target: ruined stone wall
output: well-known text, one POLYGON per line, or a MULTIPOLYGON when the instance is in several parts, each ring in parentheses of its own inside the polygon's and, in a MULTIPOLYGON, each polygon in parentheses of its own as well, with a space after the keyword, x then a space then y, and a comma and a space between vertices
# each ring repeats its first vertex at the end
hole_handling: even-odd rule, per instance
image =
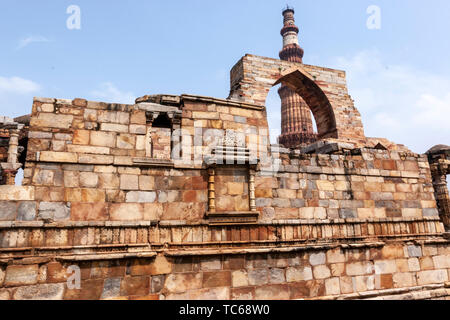
POLYGON ((0 186, 0 299, 215 299, 388 298, 393 295, 398 298, 420 299, 449 297, 450 257, 449 242, 437 210, 428 157, 405 152, 358 148, 337 151, 331 154, 307 154, 270 145, 265 108, 256 104, 194 96, 178 96, 149 96, 139 99, 135 105, 109 104, 82 100, 35 99, 31 119, 23 186, 0 186), (81 289, 68 289, 69 266, 81 267, 81 289), (219 150, 233 150, 244 162, 217 163, 219 150), (259 160, 251 162, 252 153, 259 160), (225 220, 211 218, 214 214, 225 220))
POLYGON ((318 245, 308 248, 260 250, 256 253, 249 253, 211 255, 177 252, 166 252, 164 256, 114 259, 112 255, 105 261, 74 261, 74 257, 16 259, 12 262, 0 264, 0 299, 84 299, 126 299, 141 300, 178 299, 267 300, 280 299, 450 299, 450 290, 448 282, 450 269, 450 252, 447 243, 431 242, 425 243, 393 244, 374 243, 360 246, 318 245), (67 288, 67 280, 72 273, 67 269, 75 264, 81 268, 81 285, 79 290, 67 288))

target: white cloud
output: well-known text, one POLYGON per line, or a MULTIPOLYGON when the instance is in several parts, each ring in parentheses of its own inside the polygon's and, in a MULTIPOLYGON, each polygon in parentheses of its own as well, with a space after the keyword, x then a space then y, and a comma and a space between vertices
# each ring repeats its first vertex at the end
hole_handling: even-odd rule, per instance
POLYGON ((33 99, 33 95, 41 90, 41 86, 33 81, 21 78, 22 77, 4 77, 0 76, 0 115, 15 116, 22 115, 30 113, 33 99))
POLYGON ((431 74, 405 65, 387 65, 377 50, 370 50, 361 52, 350 58, 337 58, 334 64, 336 68, 346 70, 349 93, 355 101, 355 105, 361 113, 366 136, 386 138, 400 144, 404 144, 415 152, 423 153, 436 144, 450 144, 450 127, 448 119, 450 118, 450 77, 431 74))
POLYGON ((11 77, 9 78, 0 76, 0 93, 28 94, 39 91, 41 87, 36 83, 30 80, 25 79, 18 77, 11 77))
POLYGON ((50 42, 50 40, 43 36, 37 35, 33 35, 35 36, 29 36, 25 38, 20 39, 19 43, 16 49, 19 50, 23 48, 24 48, 32 43, 39 43, 46 42, 50 42))
POLYGON ((105 82, 100 85, 99 89, 95 90, 91 92, 95 99, 100 99, 105 102, 119 103, 128 104, 134 104, 136 97, 132 92, 125 92, 118 89, 113 83, 109 82, 105 82))

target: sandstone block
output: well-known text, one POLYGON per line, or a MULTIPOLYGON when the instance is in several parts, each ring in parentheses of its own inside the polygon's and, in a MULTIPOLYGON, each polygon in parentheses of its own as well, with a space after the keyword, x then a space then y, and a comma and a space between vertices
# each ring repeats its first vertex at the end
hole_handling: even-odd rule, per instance
POLYGON ((68 151, 74 153, 90 154, 109 155, 110 153, 110 149, 106 147, 83 146, 81 145, 68 145, 68 151))
POLYGON ((6 274, 4 282, 4 286, 17 286, 32 285, 37 283, 39 271, 38 265, 9 265, 6 270, 6 274))
POLYGON ((73 141, 72 141, 74 145, 89 145, 90 135, 90 131, 88 130, 75 130, 73 136, 73 141))
POLYGON ((325 281, 325 285, 326 295, 338 295, 341 293, 340 286, 340 279, 337 277, 333 277, 335 278, 326 279, 325 281))
POLYGON ((121 134, 117 137, 117 148, 124 149, 135 149, 136 139, 134 135, 122 134, 121 134))
POLYGON ((35 127, 57 128, 64 129, 68 129, 71 127, 73 119, 73 115, 68 115, 48 113, 40 113, 32 117, 30 122, 30 126, 35 127))
POLYGON ((431 259, 433 259, 434 266, 438 269, 450 269, 450 256, 442 255, 438 255, 440 256, 435 256, 431 259))
POLYGON ((22 287, 18 288, 14 294, 14 300, 62 300, 64 292, 64 283, 58 284, 43 284, 31 286, 22 287))
POLYGON ((206 258, 201 261, 201 269, 205 271, 214 270, 220 270, 221 268, 221 262, 220 258, 212 257, 208 258, 206 258))
POLYGON ((134 134, 138 134, 145 135, 147 129, 145 125, 130 125, 130 133, 134 134))
POLYGON ((110 207, 110 219, 113 221, 138 221, 143 220, 144 213, 144 209, 143 205, 136 203, 127 203, 117 204, 113 203, 110 207))
POLYGON ((231 272, 229 271, 218 271, 216 272, 204 272, 203 275, 203 288, 218 287, 227 287, 231 286, 231 272))
POLYGON ((312 266, 316 266, 325 264, 326 260, 326 256, 325 253, 321 252, 319 253, 317 253, 311 254, 309 259, 310 263, 312 266))
POLYGON ((331 277, 331 272, 329 268, 327 266, 323 265, 321 265, 313 267, 313 274, 315 279, 326 279, 330 277, 331 277))
POLYGON ((165 289, 170 293, 182 293, 188 291, 188 290, 199 289, 202 287, 202 273, 184 273, 182 274, 168 274, 165 284, 165 289))
POLYGON ((231 300, 254 300, 255 295, 254 288, 232 288, 230 291, 230 295, 231 300))
POLYGON ((409 287, 417 285, 416 282, 415 278, 413 273, 396 273, 393 275, 393 279, 394 287, 397 288, 409 287))
POLYGON ((336 248, 338 249, 329 250, 326 254, 328 263, 342 263, 346 262, 345 254, 344 254, 340 248, 336 248))
POLYGON ((374 262, 374 266, 375 274, 391 274, 397 272, 397 265, 395 260, 378 260, 374 262))
POLYGON ((279 284, 275 285, 269 285, 255 288, 255 299, 258 300, 288 300, 289 298, 289 290, 287 285, 283 284, 279 284))
POLYGON ((122 124, 124 125, 129 124, 130 118, 130 114, 127 112, 113 111, 103 110, 99 110, 97 113, 97 117, 99 122, 106 123, 113 123, 122 124))
POLYGON ((255 285, 259 286, 260 285, 267 284, 268 282, 268 269, 253 269, 248 271, 248 277, 250 286, 251 285, 255 285))
POLYGON ((108 212, 106 203, 73 203, 71 207, 71 221, 104 221, 108 220, 108 212))
POLYGON ((286 281, 289 282, 307 281, 313 279, 312 270, 310 267, 290 267, 286 269, 286 281))
POLYGON ((445 270, 439 269, 441 270, 436 270, 422 271, 417 273, 417 281, 418 285, 436 284, 443 283, 448 281, 448 275, 447 270, 445 270))
POLYGON ((138 276, 134 277, 124 277, 121 284, 120 293, 121 296, 147 296, 150 292, 150 277, 146 276, 138 276))
POLYGON ((105 279, 104 284, 103 290, 102 292, 101 299, 109 299, 118 297, 120 295, 121 279, 122 278, 111 278, 109 279, 105 279))
POLYGON ((79 154, 78 157, 78 162, 81 164, 90 164, 107 165, 111 164, 115 161, 113 156, 106 155, 86 154, 79 154))
POLYGON ((165 280, 165 276, 163 275, 158 275, 156 276, 152 276, 151 283, 151 292, 154 293, 160 293, 161 291, 164 287, 165 280))
POLYGON ((98 176, 96 173, 86 172, 81 172, 80 175, 80 186, 86 188, 93 188, 97 187, 98 183, 98 176))
POLYGON ((102 123, 100 127, 101 131, 114 132, 127 133, 128 131, 128 125, 115 124, 107 123, 102 123))
MULTIPOLYGON (((35 220, 36 216, 36 203, 34 202, 20 202, 18 206, 18 210, 17 219, 19 221, 31 221, 35 220)), ((1 208, 0 212, 2 212, 1 208)))
POLYGON ((232 279, 232 286, 235 287, 245 287, 249 285, 249 283, 247 271, 243 270, 235 270, 237 271, 233 271, 231 275, 232 279))
POLYGON ((0 201, 0 221, 14 221, 16 220, 17 210, 17 204, 14 202, 4 201, 0 201))
POLYGON ((189 294, 189 298, 193 300, 228 300, 230 295, 230 291, 228 287, 221 287, 219 288, 208 288, 197 290, 191 291, 189 294))
POLYGON ((155 202, 156 198, 156 192, 149 192, 135 191, 131 191, 133 192, 128 192, 126 195, 126 202, 129 203, 151 203, 155 202))
POLYGON ((93 146, 107 147, 114 148, 115 146, 116 133, 112 132, 92 131, 90 131, 90 144, 93 146))
POLYGON ((70 219, 70 204, 65 203, 53 202, 39 202, 39 211, 38 218, 45 221, 62 221, 70 219))
POLYGON ((411 245, 407 247, 407 249, 409 257, 422 257, 422 250, 421 246, 417 246, 411 245))
POLYGON ((139 176, 137 175, 129 175, 124 174, 120 175, 120 189, 125 190, 139 190, 139 176))
POLYGON ((77 163, 78 159, 77 153, 65 152, 41 151, 39 160, 43 162, 54 162, 73 163, 77 163))
POLYGON ((269 279, 269 283, 274 284, 280 284, 286 282, 285 275, 285 273, 283 269, 273 268, 271 270, 270 268, 269 279))
POLYGON ((368 262, 353 262, 351 263, 347 263, 346 267, 346 271, 347 275, 352 276, 371 274, 373 270, 373 267, 372 263, 368 262))
POLYGON ((98 188, 103 189, 115 190, 119 189, 120 185, 120 180, 119 176, 115 173, 102 173, 98 175, 98 188))
POLYGON ((321 191, 334 191, 335 189, 333 183, 329 181, 321 180, 317 180, 316 182, 317 188, 321 191))

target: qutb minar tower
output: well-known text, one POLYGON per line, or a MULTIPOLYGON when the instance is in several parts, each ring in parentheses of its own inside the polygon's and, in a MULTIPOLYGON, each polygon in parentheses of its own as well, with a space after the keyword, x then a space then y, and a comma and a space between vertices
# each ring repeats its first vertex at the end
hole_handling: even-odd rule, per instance
MULTIPOLYGON (((286 147, 292 148, 312 143, 317 140, 317 136, 314 132, 310 109, 301 96, 296 93, 288 87, 282 84, 278 92, 281 99, 281 110, 282 114, 281 129, 281 135, 278 142, 286 147)), ((281 31, 283 39, 283 48, 279 54, 280 59, 286 61, 302 63, 304 51, 299 45, 298 37, 299 29, 295 24, 294 16, 295 12, 293 8, 288 7, 283 11, 284 21, 284 26, 281 31)))

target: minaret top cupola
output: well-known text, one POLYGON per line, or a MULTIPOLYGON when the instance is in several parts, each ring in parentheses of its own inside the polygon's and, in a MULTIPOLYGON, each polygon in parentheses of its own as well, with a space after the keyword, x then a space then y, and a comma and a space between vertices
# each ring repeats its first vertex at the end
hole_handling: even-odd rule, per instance
POLYGON ((295 20, 294 16, 295 12, 294 9, 288 6, 283 12, 284 20, 284 25, 281 31, 281 34, 283 38, 283 49, 280 53, 280 59, 285 61, 296 62, 302 63, 302 60, 304 52, 302 48, 299 46, 299 42, 298 38, 299 28, 295 24, 295 20))

